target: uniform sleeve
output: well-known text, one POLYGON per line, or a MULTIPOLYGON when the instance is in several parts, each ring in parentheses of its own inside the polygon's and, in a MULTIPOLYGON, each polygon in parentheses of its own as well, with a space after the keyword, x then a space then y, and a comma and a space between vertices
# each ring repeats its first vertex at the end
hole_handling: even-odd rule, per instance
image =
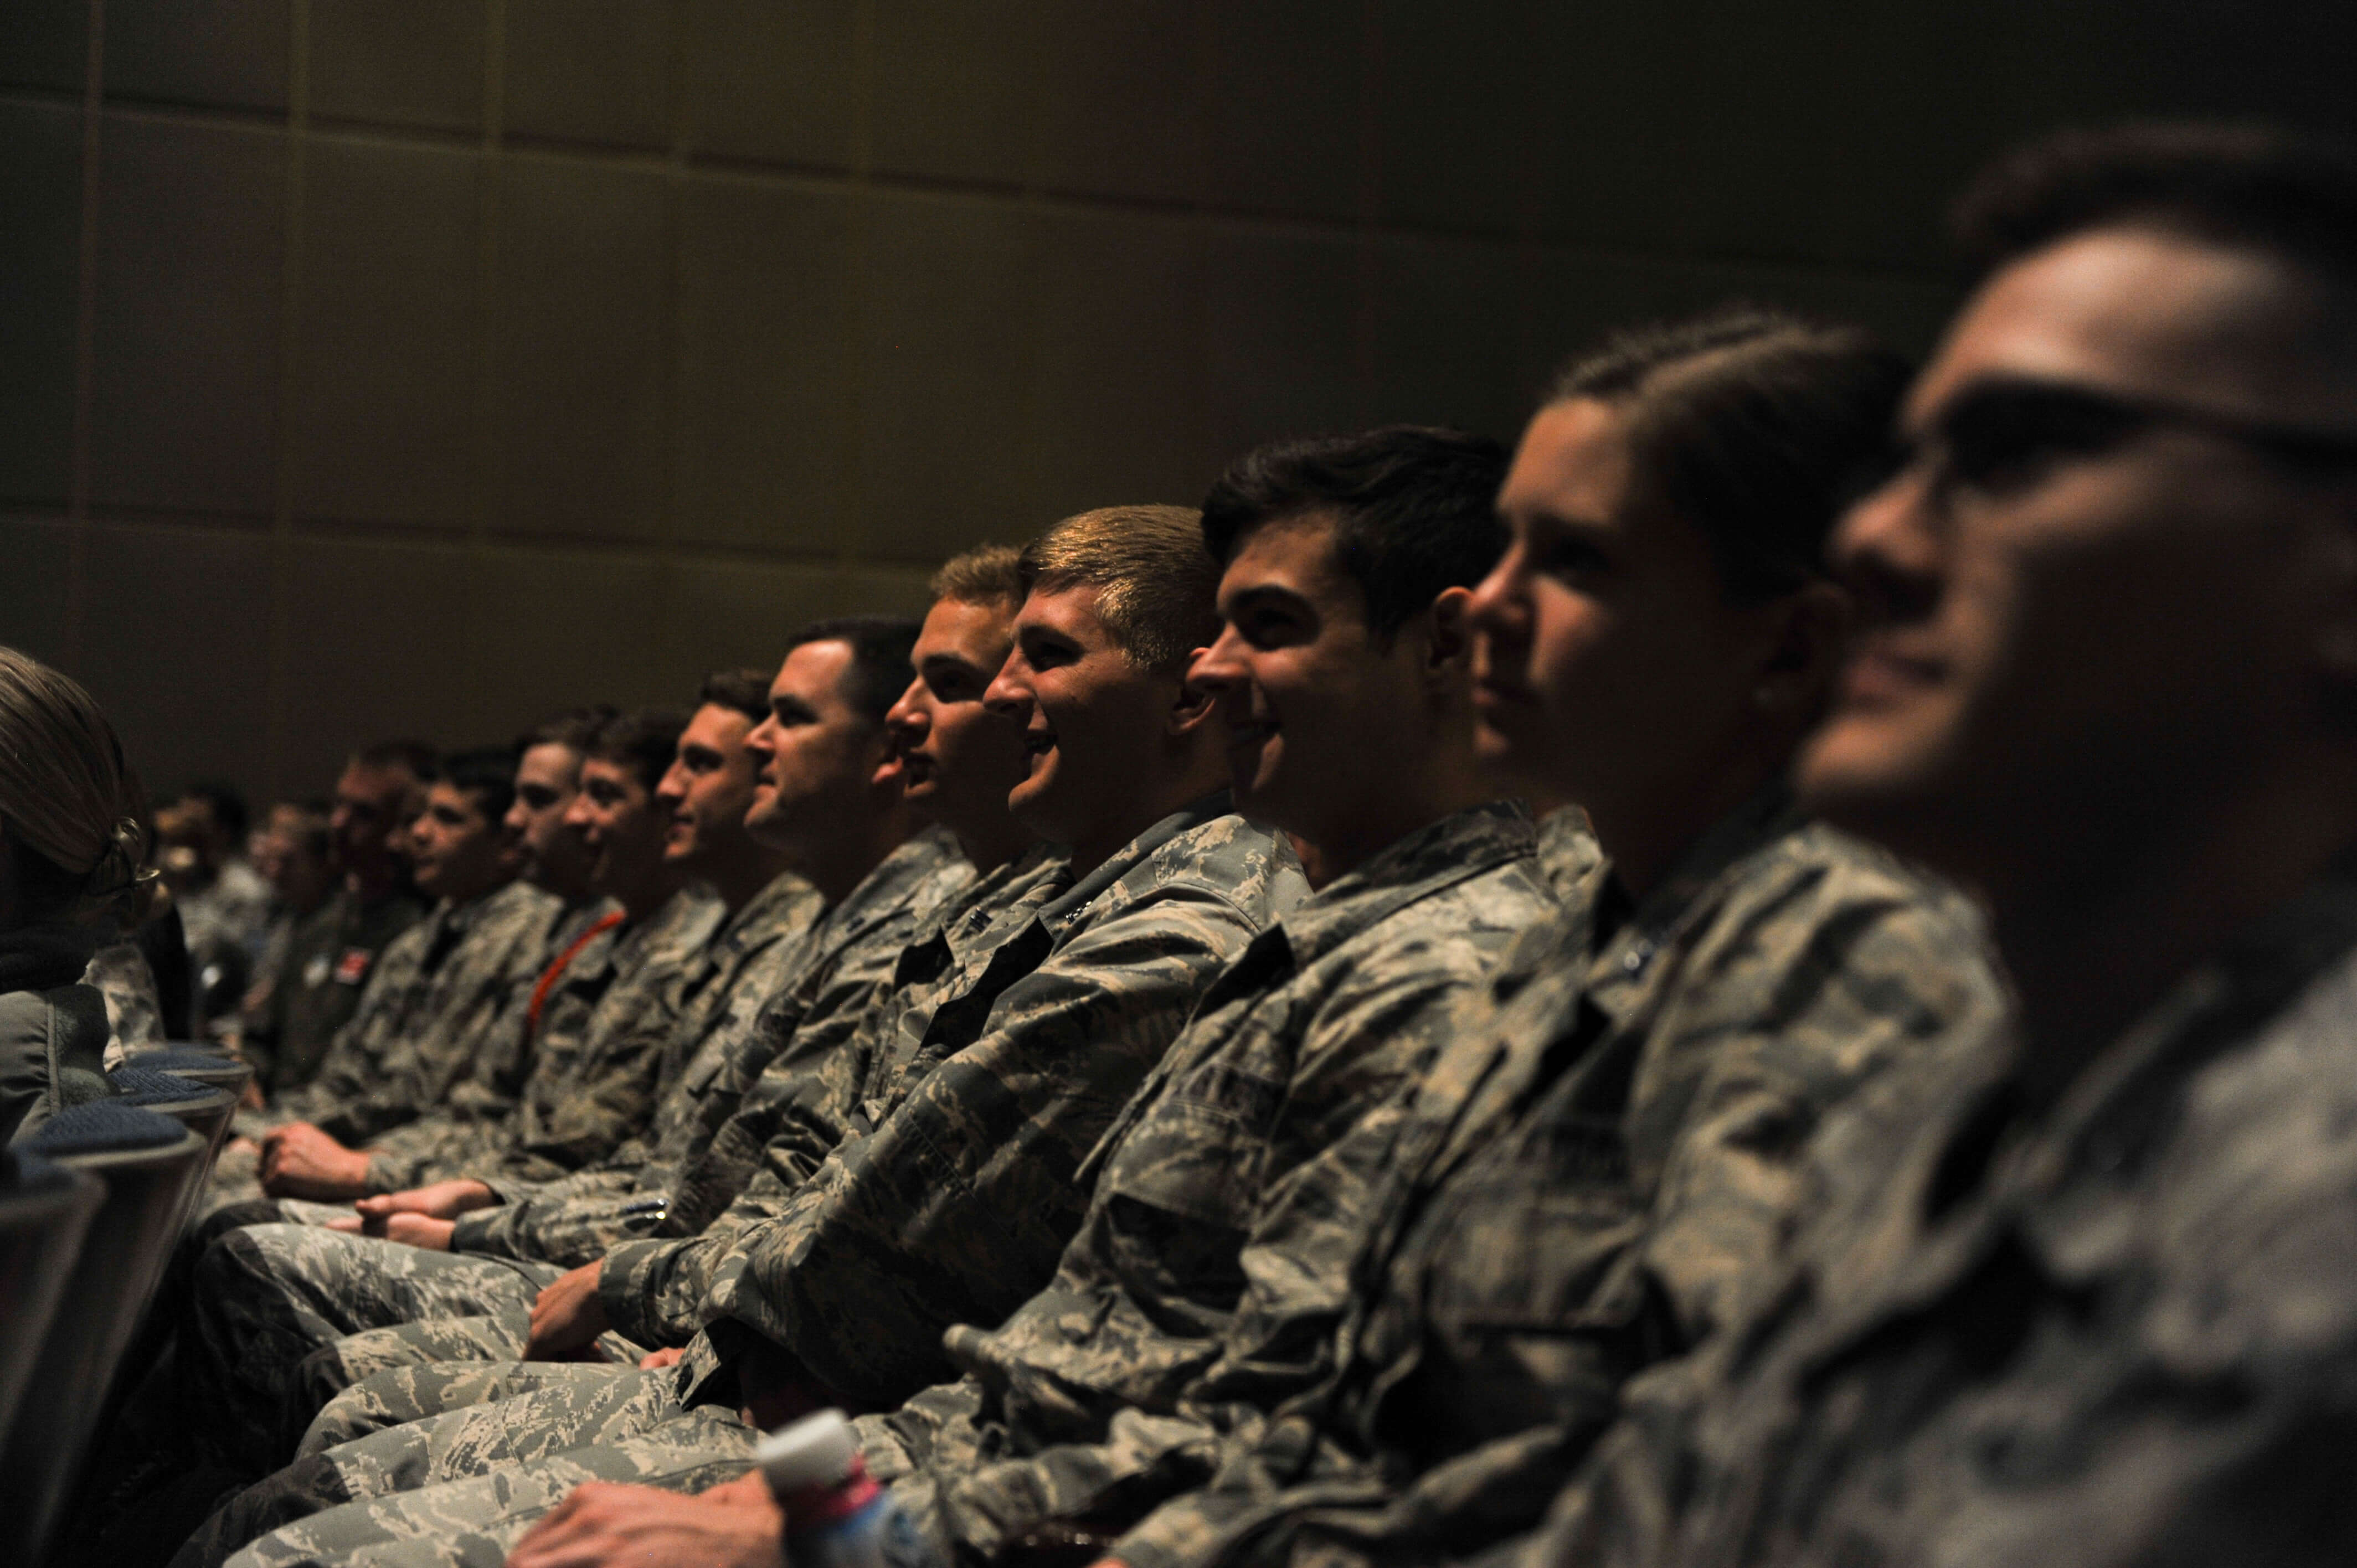
MULTIPOLYGON (((1336 1440, 1330 1394, 1315 1384, 1319 1352, 1292 1346, 1293 1380, 1256 1390, 1236 1373, 1266 1355, 1270 1328, 1313 1333, 1318 1319, 1262 1326, 1263 1338, 1223 1364, 1230 1396, 1242 1387, 1254 1397, 1214 1407, 1222 1430, 1211 1483, 1157 1509, 1112 1552, 1136 1568, 1174 1568, 1184 1561, 1371 1563, 1398 1553, 1458 1556, 1497 1542, 1502 1520, 1531 1529, 1618 1412, 1620 1385, 1633 1372, 1689 1356, 1772 1280, 1799 1210, 1804 1153, 1824 1112, 1904 1053, 1993 1023, 2001 1003, 1975 933, 1944 901, 1872 868, 1838 861, 1749 893, 1706 928, 1646 1029, 1624 1122, 1633 1179, 1652 1196, 1641 1222, 1584 1247, 1581 1267, 1597 1274, 1593 1293, 1542 1322, 1522 1303, 1504 1302, 1492 1355, 1534 1369, 1552 1418, 1448 1457, 1396 1488, 1383 1485, 1370 1457, 1336 1440), (1307 1382, 1308 1389, 1280 1408, 1266 1401, 1307 1382)), ((1330 1333, 1340 1316, 1329 1301, 1322 1319, 1330 1333)))
MULTIPOLYGON (((739 1251, 718 1270, 711 1306, 791 1350, 822 1382, 854 1397, 895 1402, 951 1373, 939 1337, 954 1322, 997 1322, 1048 1280, 1086 1204, 1074 1174, 1113 1117, 1170 1043, 1209 980, 1254 935, 1254 924, 1223 898, 1193 885, 1163 886, 1072 939, 1002 992, 974 1040, 927 1074, 874 1133, 845 1142, 776 1220, 741 1237, 739 1251)), ((935 1014, 935 1029, 954 1013, 954 1001, 935 1014)))

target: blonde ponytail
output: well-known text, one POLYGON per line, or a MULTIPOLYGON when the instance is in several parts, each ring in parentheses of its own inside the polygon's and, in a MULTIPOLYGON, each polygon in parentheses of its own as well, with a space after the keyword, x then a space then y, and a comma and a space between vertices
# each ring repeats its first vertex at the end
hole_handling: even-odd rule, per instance
POLYGON ((0 646, 0 822, 15 867, 20 921, 136 922, 154 896, 157 874, 144 865, 147 833, 145 806, 114 731, 88 692, 70 677, 14 649, 0 646))

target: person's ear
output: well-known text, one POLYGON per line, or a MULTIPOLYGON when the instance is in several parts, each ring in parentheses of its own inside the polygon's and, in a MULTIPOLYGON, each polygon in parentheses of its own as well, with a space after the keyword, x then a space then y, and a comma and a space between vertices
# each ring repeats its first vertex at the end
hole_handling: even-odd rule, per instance
POLYGON ((1469 673, 1473 639, 1468 611, 1472 596, 1470 588, 1459 585, 1445 588, 1421 618, 1426 652, 1425 665, 1428 676, 1459 682, 1469 673))
POLYGON ((1185 677, 1193 661, 1192 656, 1170 679, 1176 688, 1166 718, 1166 733, 1175 738, 1187 736, 1209 721, 1216 704, 1214 695, 1185 677))
POLYGON ((1834 583, 1814 580, 1763 608, 1769 611, 1760 660, 1755 674, 1750 704, 1762 719, 1812 723, 1823 706, 1843 660, 1854 618, 1854 606, 1847 592, 1834 583))

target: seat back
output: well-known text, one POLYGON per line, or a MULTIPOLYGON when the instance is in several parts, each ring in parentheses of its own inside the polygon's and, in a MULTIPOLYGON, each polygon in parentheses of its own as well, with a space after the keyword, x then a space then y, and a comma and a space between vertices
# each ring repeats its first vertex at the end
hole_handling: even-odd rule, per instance
POLYGON ((176 1120, 142 1109, 102 1100, 70 1108, 53 1118, 22 1148, 97 1178, 107 1189, 70 1273, 0 1456, 0 1563, 38 1563, 87 1455, 123 1356, 167 1260, 179 1218, 206 1167, 207 1142, 176 1120))
POLYGON ((228 1090, 235 1101, 253 1077, 252 1065, 222 1050, 193 1044, 167 1043, 162 1047, 131 1050, 126 1056, 124 1065, 163 1072, 228 1090))
POLYGON ((106 1188, 95 1177, 61 1167, 35 1155, 0 1146, 0 1441, 5 1439, 91 1219, 103 1199, 106 1188))

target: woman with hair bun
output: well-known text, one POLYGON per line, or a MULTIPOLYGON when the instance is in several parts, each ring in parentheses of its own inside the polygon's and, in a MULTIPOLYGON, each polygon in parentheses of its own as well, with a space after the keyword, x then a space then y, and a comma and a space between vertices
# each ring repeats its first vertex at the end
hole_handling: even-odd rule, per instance
POLYGON ((140 870, 145 816, 114 731, 88 693, 70 677, 13 649, 0 647, 0 1141, 16 1142, 69 1106, 111 1094, 102 1066, 110 1031, 103 998, 79 982, 95 949, 135 924, 152 892, 154 873, 140 870))

